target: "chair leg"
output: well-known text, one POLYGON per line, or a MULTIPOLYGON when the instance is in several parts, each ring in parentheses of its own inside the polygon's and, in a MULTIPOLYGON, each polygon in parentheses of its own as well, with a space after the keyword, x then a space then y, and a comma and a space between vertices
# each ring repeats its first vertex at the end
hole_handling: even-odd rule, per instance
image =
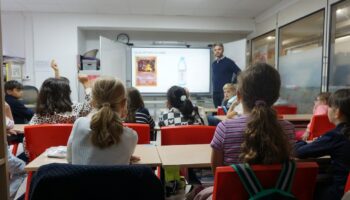
POLYGON ((14 143, 16 144, 13 144, 12 154, 15 156, 17 155, 18 147, 19 143, 14 143))
POLYGON ((33 172, 29 172, 28 175, 27 180, 26 191, 25 196, 25 200, 29 200, 29 194, 30 186, 32 175, 33 172))

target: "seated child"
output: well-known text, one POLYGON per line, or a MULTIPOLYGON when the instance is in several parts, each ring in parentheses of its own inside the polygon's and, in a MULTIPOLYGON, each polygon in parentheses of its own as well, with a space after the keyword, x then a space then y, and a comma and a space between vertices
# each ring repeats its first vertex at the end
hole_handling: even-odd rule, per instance
POLYGON ((203 119, 199 116, 198 109, 199 108, 194 107, 187 94, 184 88, 183 88, 179 86, 173 86, 168 90, 167 95, 167 106, 169 110, 165 113, 163 113, 159 120, 159 126, 167 126, 188 125, 203 124, 203 119))
POLYGON ((82 78, 79 79, 83 84, 85 88, 86 94, 85 100, 89 100, 82 103, 74 103, 71 101, 70 94, 71 92, 68 80, 64 78, 47 78, 43 83, 40 89, 37 102, 36 112, 31 120, 28 124, 43 124, 66 123, 73 123, 77 118, 88 115, 92 109, 90 102, 90 96, 91 88, 89 88, 87 78, 82 79, 82 78))
MULTIPOLYGON (((162 114, 159 120, 159 126, 171 126, 192 125, 203 125, 204 123, 198 112, 198 108, 193 105, 189 98, 188 94, 185 89, 179 86, 172 86, 167 93, 167 106, 169 110, 166 113, 162 114)), ((179 167, 165 167, 164 170, 166 186, 166 191, 167 195, 175 193, 178 189, 184 188, 184 182, 180 179, 179 167)))
MULTIPOLYGON (((314 103, 313 114, 314 115, 327 115, 328 111, 328 101, 330 94, 329 92, 323 92, 318 95, 314 103)), ((307 126, 307 128, 305 132, 299 131, 296 132, 296 138, 297 140, 301 140, 301 139, 305 141, 307 140, 310 134, 310 127, 311 121, 307 126)))
POLYGON ((7 81, 5 84, 5 90, 6 94, 5 96, 5 100, 9 105, 11 109, 14 119, 15 124, 26 124, 33 116, 33 111, 25 106, 19 99, 22 97, 23 93, 23 86, 22 84, 15 80, 10 80, 12 81, 7 81))
POLYGON ((73 164, 90 165, 128 165, 137 144, 138 137, 135 131, 127 127, 123 127, 122 120, 125 117, 127 104, 126 93, 124 86, 119 80, 109 77, 104 77, 96 80, 92 90, 92 99, 94 110, 86 117, 81 117, 75 121, 71 134, 68 141, 67 156, 68 162, 73 164))
MULTIPOLYGON (((277 70, 269 65, 264 63, 260 63, 251 67, 240 73, 238 77, 238 83, 237 98, 242 102, 244 113, 242 116, 221 122, 217 127, 211 144, 212 150, 211 162, 212 169, 215 175, 216 167, 240 163, 259 164, 267 164, 282 163, 288 160, 292 157, 292 144, 294 144, 294 127, 290 122, 282 120, 278 120, 272 106, 278 98, 281 83, 280 76, 277 70)), ((214 187, 210 187, 200 192, 195 199, 198 200, 206 199, 211 196, 214 187)))
POLYGON ((29 124, 43 124, 66 123, 73 123, 77 118, 88 115, 92 109, 90 99, 91 87, 87 76, 81 75, 78 76, 79 82, 81 82, 85 90, 86 95, 85 98, 85 102, 79 103, 73 103, 70 97, 71 91, 68 78, 62 77, 59 76, 59 69, 56 62, 52 60, 51 66, 55 72, 55 78, 49 78, 44 81, 39 91, 36 109, 36 113, 34 115, 29 124))
MULTIPOLYGON (((222 103, 222 108, 223 108, 227 118, 230 119, 231 119, 239 114, 243 114, 242 107, 238 100, 237 101, 236 91, 236 87, 235 85, 231 83, 226 83, 223 88, 224 94, 224 99, 222 103)), ((212 116, 208 116, 208 125, 212 126, 216 126, 222 121, 212 116)))
POLYGON ((329 100, 328 117, 331 122, 337 126, 334 129, 329 131, 314 141, 310 143, 304 141, 300 141, 296 144, 295 153, 298 158, 319 157, 327 155, 330 155, 332 160, 330 173, 331 177, 328 183, 322 183, 323 187, 321 188, 316 187, 316 191, 317 197, 314 199, 332 199, 337 200, 341 199, 350 169, 350 93, 350 89, 340 89, 330 96, 329 100))
POLYGON ((234 103, 237 98, 236 93, 236 87, 235 85, 231 83, 228 83, 224 85, 223 89, 224 93, 224 98, 221 106, 224 110, 226 114, 232 104, 233 103, 234 103))
POLYGON ((149 124, 151 129, 150 138, 153 139, 155 138, 154 128, 155 124, 148 110, 145 106, 142 98, 140 93, 137 89, 132 87, 127 90, 128 94, 128 99, 127 103, 128 109, 128 114, 126 118, 125 117, 125 122, 130 123, 136 123, 149 124))
MULTIPOLYGON (((25 162, 15 156, 11 153, 10 148, 8 145, 7 147, 8 164, 9 174, 9 183, 10 195, 10 199, 14 199, 16 195, 19 188, 24 181, 27 175, 26 176, 26 171, 24 170, 25 166, 25 162)), ((6 129, 7 135, 14 135, 18 134, 13 130, 14 125, 13 118, 9 105, 5 102, 5 111, 6 129)), ((20 196, 22 195, 18 195, 16 196, 20 196)))

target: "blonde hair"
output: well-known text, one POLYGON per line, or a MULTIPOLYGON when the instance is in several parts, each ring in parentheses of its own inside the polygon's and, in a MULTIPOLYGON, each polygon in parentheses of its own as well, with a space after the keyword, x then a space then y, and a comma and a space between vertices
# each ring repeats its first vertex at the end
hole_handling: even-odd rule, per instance
POLYGON ((223 86, 223 90, 227 89, 232 91, 235 92, 236 90, 236 85, 231 83, 227 83, 223 86))
POLYGON ((93 87, 92 92, 92 101, 94 106, 98 111, 92 117, 90 125, 91 131, 91 140, 94 145, 101 148, 105 148, 118 143, 120 140, 120 136, 123 132, 123 126, 122 121, 119 115, 120 110, 118 110, 122 104, 126 102, 126 91, 124 86, 120 80, 110 77, 104 77, 96 80, 93 87))

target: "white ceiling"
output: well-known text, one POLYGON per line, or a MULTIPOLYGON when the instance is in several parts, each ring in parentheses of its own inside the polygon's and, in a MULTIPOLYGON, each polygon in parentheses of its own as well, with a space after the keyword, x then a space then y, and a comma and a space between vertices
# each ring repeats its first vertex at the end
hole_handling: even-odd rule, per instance
POLYGON ((23 11, 46 12, 59 12, 82 13, 116 14, 135 15, 156 15, 179 16, 198 16, 221 17, 244 18, 254 18, 269 8, 274 6, 283 0, 1 0, 1 10, 8 11, 23 11))

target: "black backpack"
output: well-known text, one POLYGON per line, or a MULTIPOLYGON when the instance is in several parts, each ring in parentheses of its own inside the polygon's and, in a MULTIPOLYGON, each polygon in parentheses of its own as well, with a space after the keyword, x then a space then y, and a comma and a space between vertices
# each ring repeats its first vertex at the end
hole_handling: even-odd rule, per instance
POLYGON ((292 200, 297 199, 291 192, 291 188, 293 181, 294 176, 296 167, 295 161, 288 161, 283 164, 281 172, 276 185, 274 188, 264 189, 251 168, 249 164, 235 164, 231 165, 238 174, 241 181, 244 186, 250 197, 249 200, 292 200))

